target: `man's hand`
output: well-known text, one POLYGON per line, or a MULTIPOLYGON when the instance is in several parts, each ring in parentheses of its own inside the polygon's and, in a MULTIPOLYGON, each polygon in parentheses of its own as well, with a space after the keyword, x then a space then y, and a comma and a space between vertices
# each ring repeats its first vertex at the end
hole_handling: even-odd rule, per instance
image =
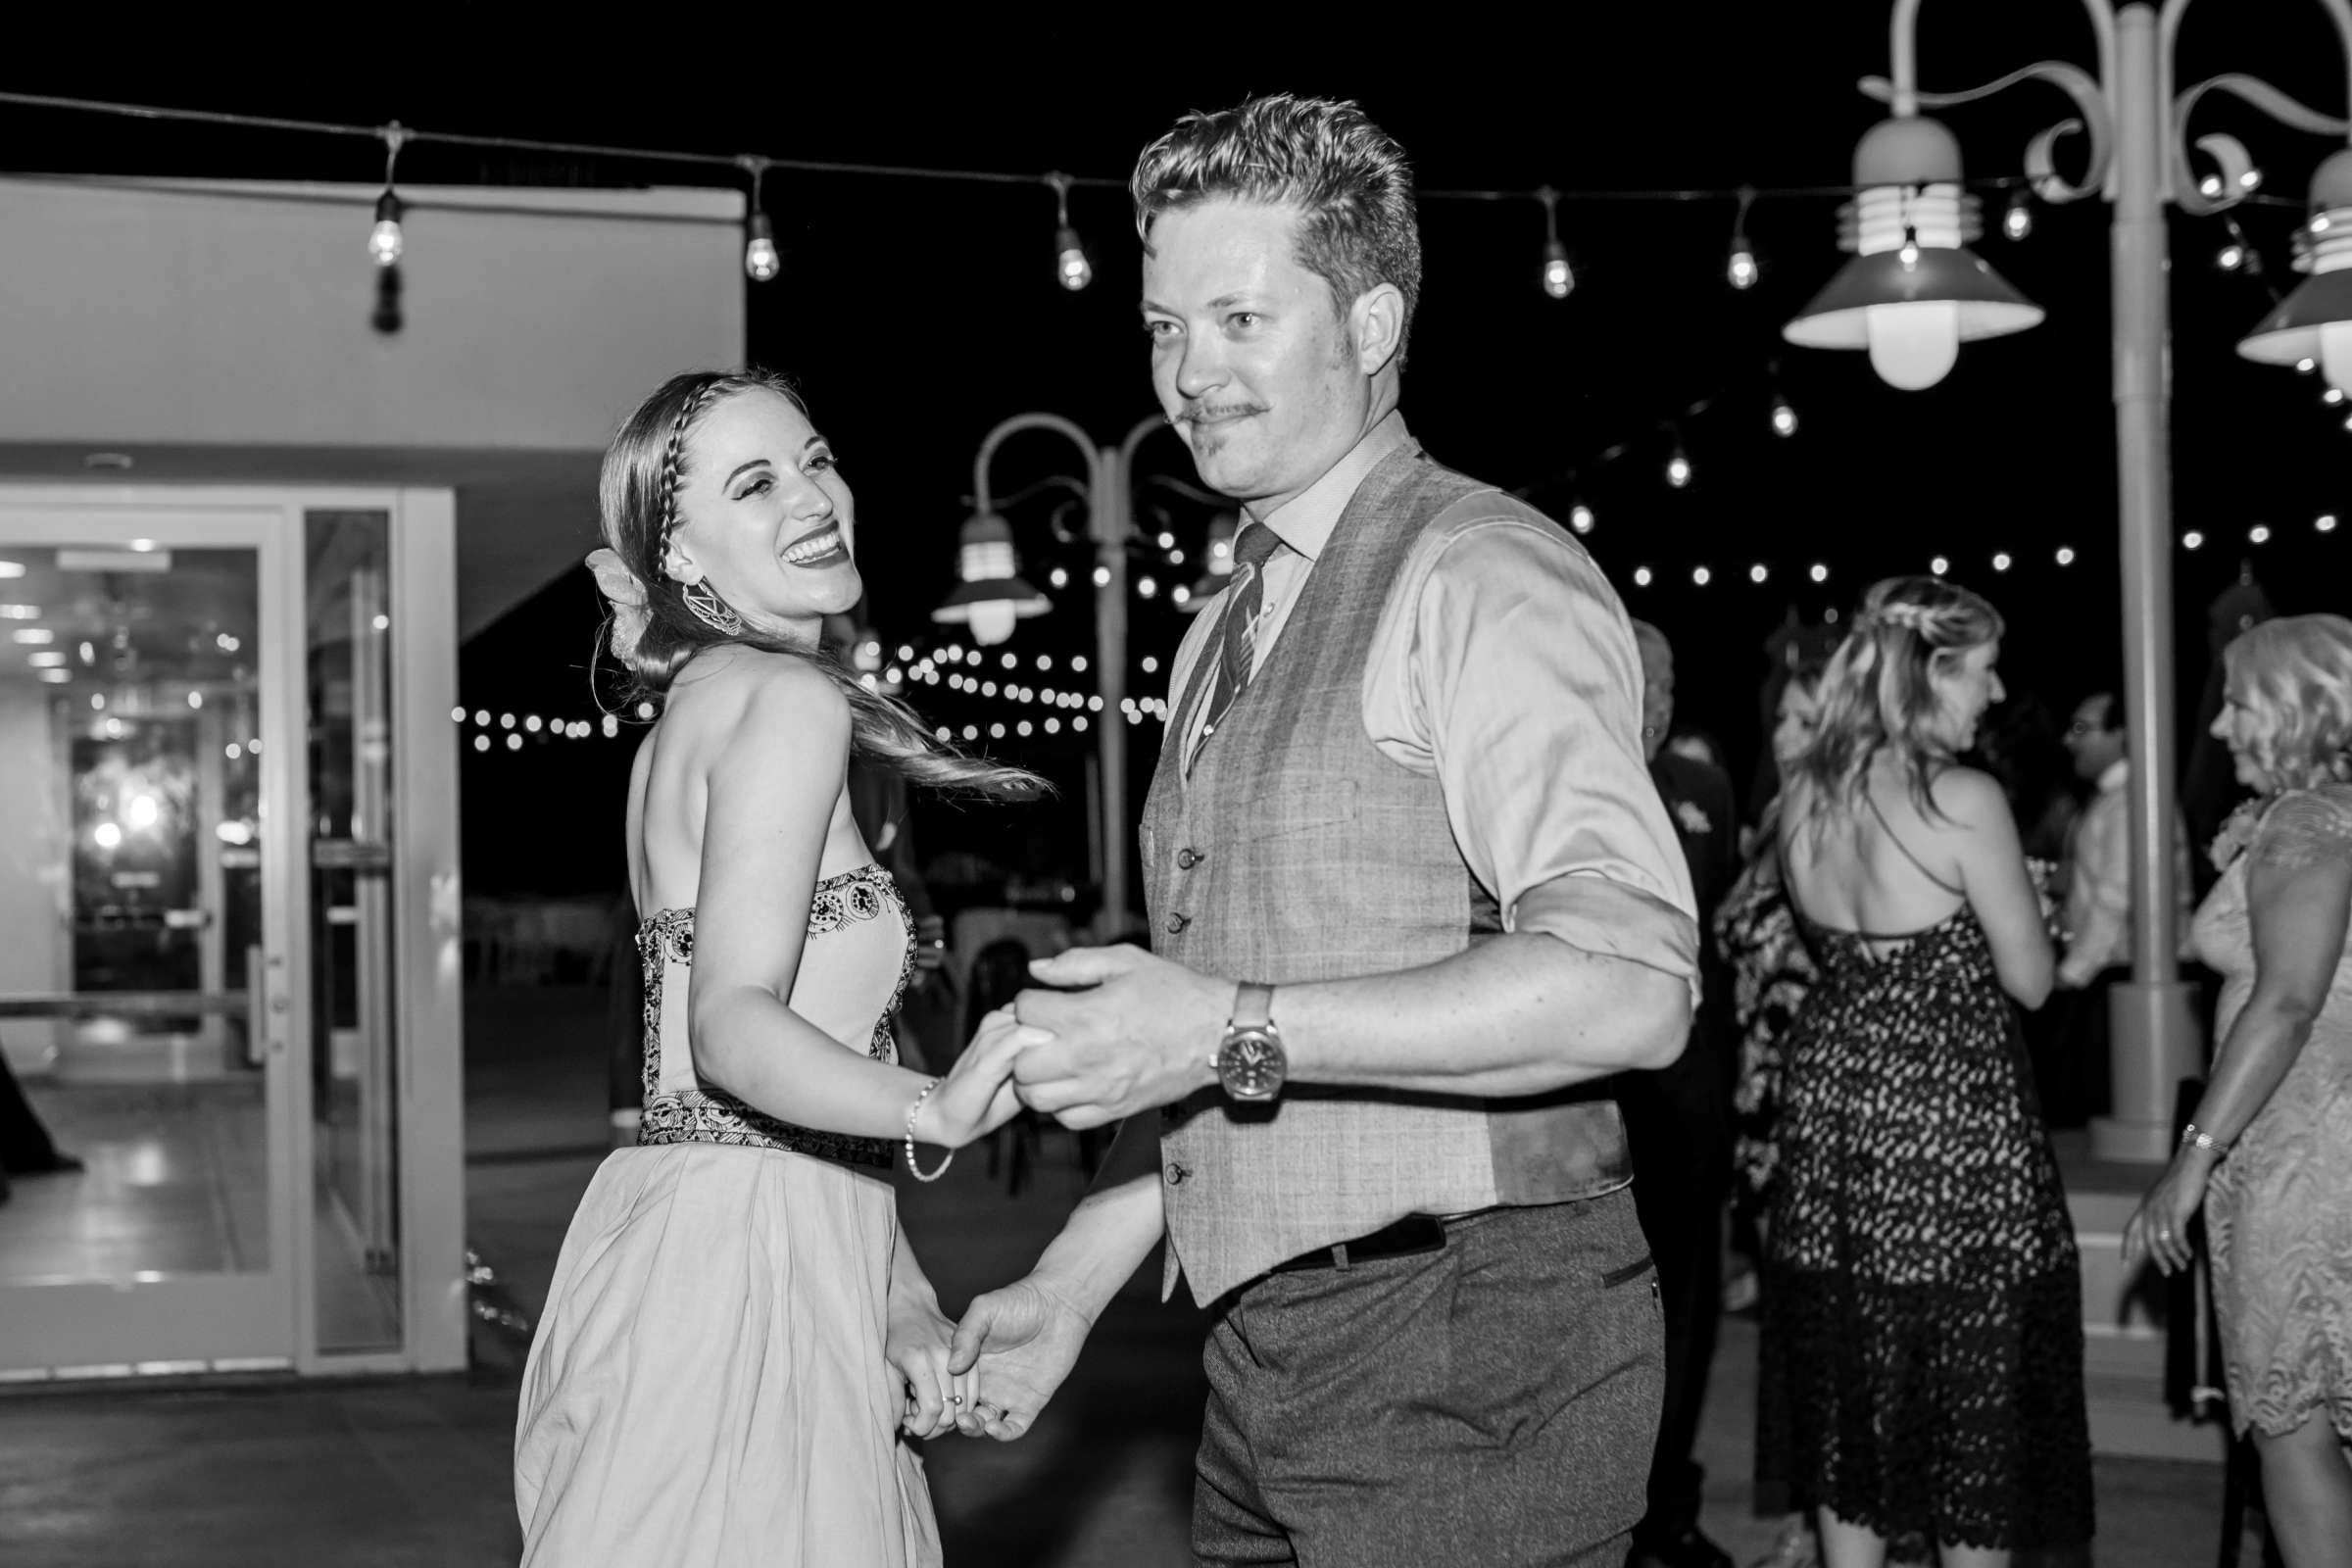
POLYGON ((961 1433, 1009 1441, 1023 1436, 1073 1367, 1091 1323, 1084 1313, 1058 1293, 1032 1276, 974 1298, 956 1330, 947 1368, 958 1387, 970 1389, 956 1424, 961 1433))
POLYGON ((1031 975, 1047 985, 1092 987, 1081 992, 1023 991, 1013 1004, 1020 1023, 1052 1032, 1054 1041, 1027 1049, 1015 1064, 1014 1077, 1022 1101, 1075 1130, 1095 1127, 1179 1100, 1216 1081, 1211 1059, 1233 1006, 1235 983, 1207 977, 1129 945, 1103 949, 1076 949, 1031 964, 1031 975))

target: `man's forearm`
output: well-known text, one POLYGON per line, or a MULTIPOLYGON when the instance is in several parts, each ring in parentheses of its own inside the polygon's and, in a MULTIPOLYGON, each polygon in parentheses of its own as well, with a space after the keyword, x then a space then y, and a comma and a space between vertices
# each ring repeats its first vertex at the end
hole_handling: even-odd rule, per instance
POLYGON ((1546 934, 1526 932, 1497 937, 1425 967, 1371 977, 1282 987, 1273 1007, 1295 1081, 1491 1098, 1535 1095, 1633 1068, 1662 1067, 1680 1055, 1691 1015, 1689 980, 1641 963, 1587 953, 1546 934))

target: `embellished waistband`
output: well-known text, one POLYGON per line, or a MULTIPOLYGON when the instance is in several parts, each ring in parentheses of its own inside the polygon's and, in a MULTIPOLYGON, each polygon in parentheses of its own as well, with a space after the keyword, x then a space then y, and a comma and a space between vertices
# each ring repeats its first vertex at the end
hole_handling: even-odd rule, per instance
POLYGON ((690 1090, 654 1096, 646 1101, 637 1140, 639 1146, 696 1143, 772 1149, 850 1165, 890 1168, 895 1147, 888 1141, 804 1128, 766 1115, 733 1097, 712 1090, 690 1090))

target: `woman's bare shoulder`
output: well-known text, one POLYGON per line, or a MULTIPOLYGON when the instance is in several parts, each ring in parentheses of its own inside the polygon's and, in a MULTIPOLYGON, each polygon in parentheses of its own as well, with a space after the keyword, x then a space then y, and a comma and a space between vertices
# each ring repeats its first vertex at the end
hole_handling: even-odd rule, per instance
POLYGON ((846 739, 852 721, 848 699, 829 677, 811 662, 792 655, 737 646, 715 650, 696 658, 671 688, 663 721, 697 740, 724 745, 740 739, 760 740, 762 733, 779 727, 802 736, 839 734, 846 739))
POLYGON ((1929 796, 1936 812, 1926 817, 1930 826, 1944 831, 1972 832, 1994 822, 2009 822, 2011 817, 2006 794, 1998 780, 1981 769, 1952 763, 1941 768, 1929 782, 1929 796))

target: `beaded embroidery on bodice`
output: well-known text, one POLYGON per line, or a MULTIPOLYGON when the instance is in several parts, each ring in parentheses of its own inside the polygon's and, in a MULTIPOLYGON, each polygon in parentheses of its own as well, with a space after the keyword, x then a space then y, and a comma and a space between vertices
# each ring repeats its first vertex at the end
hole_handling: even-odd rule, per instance
MULTIPOLYGON (((695 912, 690 908, 666 908, 643 921, 637 937, 644 969, 644 1108, 638 1139, 640 1146, 695 1142, 775 1149, 845 1162, 888 1168, 893 1155, 889 1142, 805 1128, 771 1117, 722 1090, 693 1080, 690 1065, 682 1074, 673 1062, 664 1090, 663 1020, 672 965, 682 970, 692 965, 695 912)), ((865 1054, 883 1062, 897 1059, 891 1023, 912 975, 915 951, 912 920, 888 871, 870 862, 817 882, 812 899, 802 966, 823 961, 824 951, 813 939, 845 932, 887 915, 895 915, 906 938, 896 981, 873 1028, 865 1054)), ((678 1051, 686 1051, 682 1025, 676 1030, 678 1051)))

